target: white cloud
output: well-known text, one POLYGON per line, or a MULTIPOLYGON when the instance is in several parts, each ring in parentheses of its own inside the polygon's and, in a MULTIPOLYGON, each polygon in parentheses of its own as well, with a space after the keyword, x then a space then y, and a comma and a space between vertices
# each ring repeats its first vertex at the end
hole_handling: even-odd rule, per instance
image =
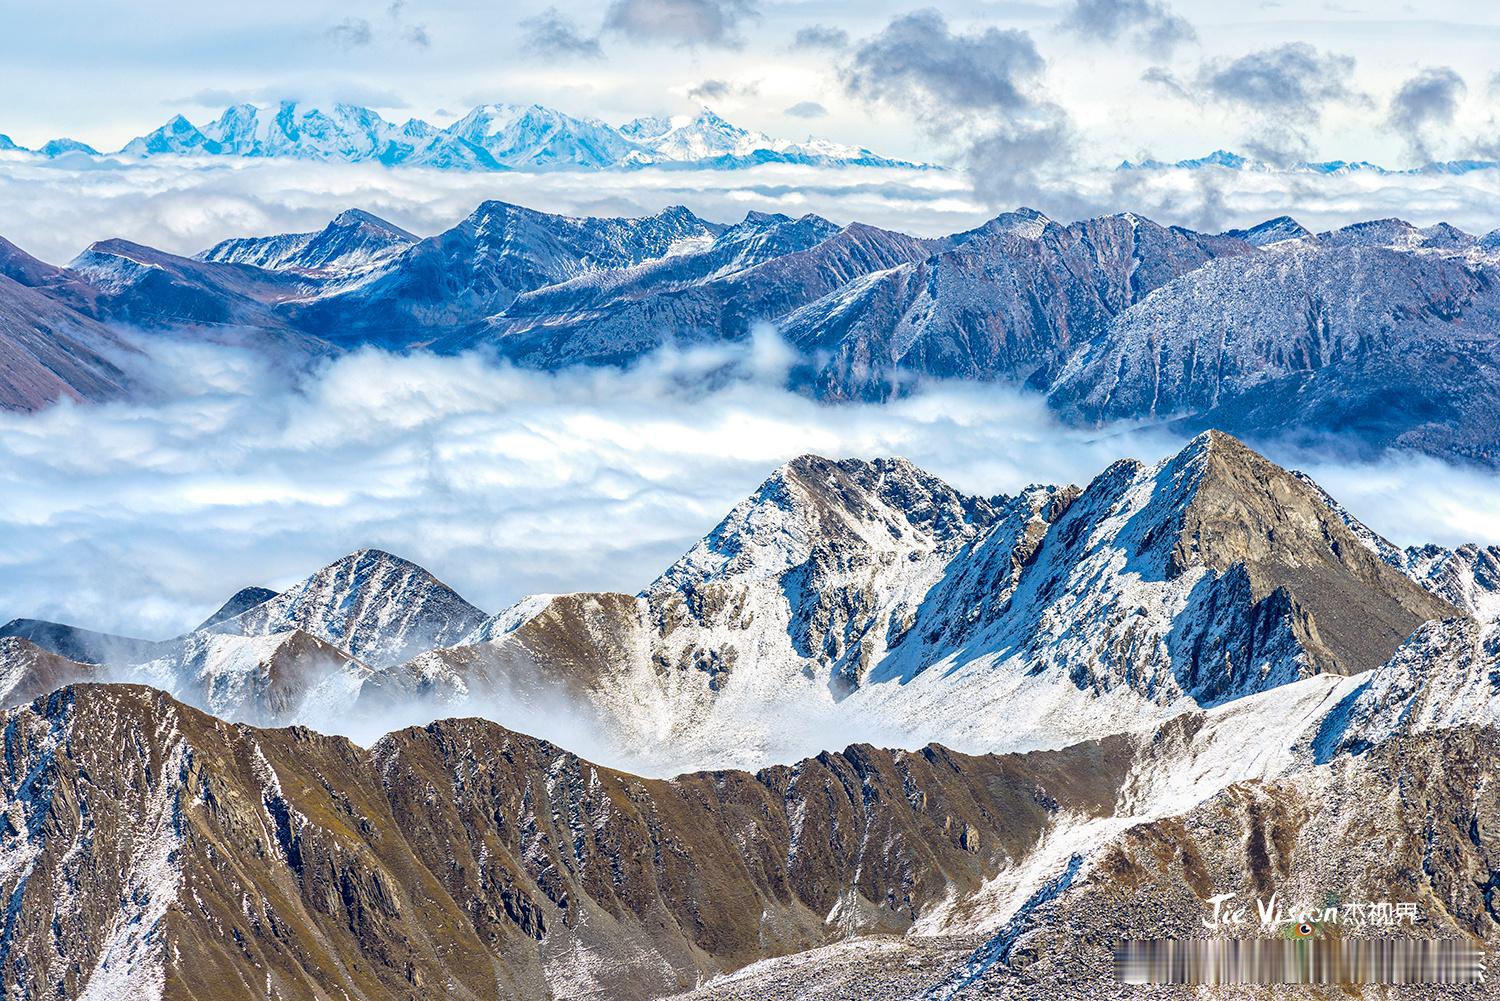
MULTIPOLYGON (((1154 433, 1087 433, 1057 428, 1036 397, 982 384, 937 384, 890 405, 825 406, 777 388, 790 360, 779 342, 764 335, 749 347, 659 354, 632 370, 575 370, 560 376, 518 371, 472 355, 448 358, 359 352, 290 389, 244 352, 154 340, 155 368, 175 377, 158 405, 61 406, 32 416, 0 415, 0 620, 27 615, 156 638, 188 629, 244 584, 284 586, 351 550, 372 545, 415 559, 489 611, 528 593, 600 589, 636 592, 708 530, 778 464, 807 451, 835 457, 903 455, 972 493, 1012 492, 1031 482, 1085 482, 1122 454, 1150 460, 1176 450, 1181 440, 1154 433), (703 372, 727 367, 734 376, 705 391, 703 372)), ((1306 467, 1355 512, 1402 542, 1500 541, 1500 491, 1494 477, 1413 459, 1370 467, 1306 467)))

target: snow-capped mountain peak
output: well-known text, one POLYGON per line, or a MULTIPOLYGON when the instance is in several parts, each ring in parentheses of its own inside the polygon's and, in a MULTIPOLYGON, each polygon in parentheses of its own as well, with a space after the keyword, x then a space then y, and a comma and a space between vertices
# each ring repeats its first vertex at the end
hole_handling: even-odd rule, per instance
POLYGON ((363 549, 344 557, 255 607, 214 627, 214 631, 252 635, 263 635, 301 629, 373 666, 392 665, 433 647, 456 643, 485 620, 486 615, 418 565, 377 549, 363 549))
MULTIPOLYGON (((880 156, 868 150, 811 138, 799 143, 740 128, 706 108, 691 116, 647 116, 615 128, 596 118, 575 116, 538 104, 480 104, 443 129, 415 117, 397 126, 372 109, 344 102, 324 106, 288 99, 268 108, 244 102, 229 107, 214 120, 197 126, 178 114, 158 129, 132 140, 114 155, 134 158, 173 155, 286 158, 421 166, 449 170, 533 170, 637 168, 666 163, 722 169, 775 161, 819 165, 918 166, 880 156)), ((49 158, 74 152, 97 157, 98 151, 72 140, 55 140, 36 152, 49 158)), ((20 149, 2 143, 0 149, 20 149)))

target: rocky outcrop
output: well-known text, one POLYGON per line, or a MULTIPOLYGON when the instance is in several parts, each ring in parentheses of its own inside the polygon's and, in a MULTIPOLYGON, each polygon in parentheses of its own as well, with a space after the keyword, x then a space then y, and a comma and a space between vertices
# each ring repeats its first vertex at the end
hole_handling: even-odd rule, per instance
POLYGON ((98 666, 70 660, 47 651, 27 640, 12 636, 0 637, 0 704, 6 707, 23 704, 59 688, 73 684, 97 679, 99 674, 98 666))

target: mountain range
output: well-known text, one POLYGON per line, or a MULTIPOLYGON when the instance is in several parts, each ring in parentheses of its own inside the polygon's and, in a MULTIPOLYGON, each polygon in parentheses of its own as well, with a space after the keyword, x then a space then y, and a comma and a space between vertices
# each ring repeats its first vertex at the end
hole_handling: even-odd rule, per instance
POLYGON ((253 998, 894 996, 1122 997, 1109 951, 1116 939, 1193 935, 1216 894, 1414 901, 1423 919, 1411 932, 1491 950, 1499 942, 1496 765, 1500 549, 1392 546, 1313 483, 1215 430, 1154 466, 1120 459, 1085 486, 1035 486, 1015 496, 968 496, 903 460, 792 459, 639 594, 538 595, 489 617, 418 566, 379 550, 360 550, 282 591, 247 587, 188 635, 143 641, 22 619, 0 628, 6 754, 0 762, 0 886, 10 903, 0 957, 4 980, 29 995, 253 998), (566 732, 605 735, 610 757, 668 780, 597 765, 550 742, 566 732), (396 727, 367 746, 314 732, 364 717, 396 727), (870 736, 836 753, 823 746, 833 732, 870 736))
POLYGON ((922 238, 859 223, 751 212, 734 225, 704 220, 680 205, 640 218, 568 217, 491 200, 442 234, 421 238, 365 211, 344 211, 320 231, 229 239, 189 259, 116 238, 93 244, 65 267, 47 264, 0 240, 0 407, 31 410, 64 396, 79 400, 125 399, 149 389, 151 369, 139 350, 164 333, 256 346, 289 368, 362 346, 447 353, 478 349, 521 366, 550 371, 581 365, 630 365, 660 347, 747 342, 758 328, 774 328, 798 356, 787 378, 791 388, 829 401, 884 400, 931 379, 981 380, 1042 392, 1062 420, 1087 427, 1120 421, 1168 423, 1191 432, 1214 426, 1256 441, 1327 442, 1370 456, 1394 447, 1492 467, 1500 458, 1500 233, 1476 237, 1446 225, 1421 228, 1390 218, 1314 234, 1286 216, 1216 235, 1162 226, 1129 212, 1064 225, 1025 208, 948 237, 922 238))
POLYGON ((369 108, 339 102, 327 108, 286 99, 272 108, 245 103, 227 108, 217 119, 196 126, 179 114, 155 130, 108 154, 73 139, 55 139, 31 151, 0 135, 0 152, 31 153, 51 159, 73 155, 131 160, 167 157, 289 159, 421 167, 465 171, 526 171, 661 168, 734 169, 774 163, 829 167, 928 167, 810 136, 802 141, 779 139, 735 126, 705 107, 694 116, 645 116, 615 127, 593 118, 579 118, 540 105, 482 104, 442 129, 415 117, 397 126, 369 108))
POLYGON ((1430 162, 1411 168, 1389 168, 1367 161, 1328 160, 1324 161, 1298 161, 1287 164, 1279 164, 1220 149, 1203 156, 1172 161, 1145 159, 1138 161, 1123 160, 1116 169, 1121 171, 1182 170, 1199 170, 1213 168, 1264 173, 1295 173, 1331 176, 1358 174, 1378 176, 1407 175, 1459 175, 1480 171, 1500 169, 1500 162, 1492 160, 1470 159, 1430 162))

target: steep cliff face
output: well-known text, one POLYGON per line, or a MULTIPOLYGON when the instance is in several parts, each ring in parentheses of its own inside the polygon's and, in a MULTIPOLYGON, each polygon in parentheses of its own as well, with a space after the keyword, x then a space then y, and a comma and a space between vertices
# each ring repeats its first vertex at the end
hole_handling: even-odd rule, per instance
POLYGON ((13 636, 0 637, 0 705, 11 706, 23 704, 63 686, 97 679, 99 672, 97 666, 67 659, 43 649, 30 641, 13 636))
POLYGON ((1226 434, 1210 431, 1200 438, 1204 458, 1193 498, 1184 510, 1170 562, 1174 570, 1202 564, 1222 572, 1243 565, 1257 600, 1281 590, 1292 596, 1306 617, 1298 622, 1298 640, 1311 651, 1321 669, 1349 675, 1378 666, 1422 622, 1454 615, 1455 606, 1395 573, 1359 542, 1347 524, 1321 500, 1319 492, 1226 434))

